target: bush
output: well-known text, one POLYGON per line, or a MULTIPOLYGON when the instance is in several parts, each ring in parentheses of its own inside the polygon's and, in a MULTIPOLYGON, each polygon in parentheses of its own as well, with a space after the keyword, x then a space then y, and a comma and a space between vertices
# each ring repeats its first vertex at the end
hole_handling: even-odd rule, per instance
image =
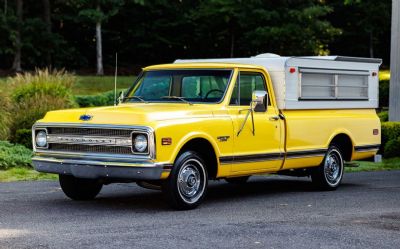
POLYGON ((15 136, 15 143, 23 145, 28 148, 32 148, 32 130, 30 129, 20 129, 16 131, 15 136))
POLYGON ((13 167, 32 167, 31 160, 33 154, 31 150, 24 147, 25 146, 19 145, 15 145, 10 143, 6 141, 0 141, 0 169, 4 170, 13 167))
POLYGON ((396 138, 398 139, 392 139, 387 142, 384 147, 384 157, 387 158, 396 157, 400 157, 400 137, 396 138))
POLYGON ((11 104, 9 108, 9 113, 11 114, 12 118, 10 129, 10 137, 12 142, 20 142, 30 147, 30 143, 26 142, 31 138, 28 131, 37 120, 42 118, 49 111, 53 110, 70 108, 76 106, 72 93, 71 88, 76 79, 74 76, 62 70, 58 71, 51 71, 47 70, 37 70, 33 73, 18 74, 14 77, 7 80, 7 82, 11 87, 10 94, 11 104))
MULTIPOLYGON (((390 142, 389 141, 394 140, 398 140, 400 137, 400 122, 383 122, 381 128, 381 144, 380 153, 382 153, 386 158, 386 156, 390 156, 391 152, 388 155, 386 152, 386 148, 387 148, 386 144, 390 142)), ((396 146, 394 145, 390 145, 390 147, 396 146)), ((393 144, 396 142, 391 142, 393 144)))
POLYGON ((109 91, 107 92, 95 95, 85 95, 75 96, 75 100, 77 104, 81 107, 89 107, 102 106, 106 106, 113 105, 114 103, 114 91, 109 91))
POLYGON ((381 122, 387 122, 388 120, 388 111, 381 111, 383 112, 379 112, 378 115, 380 119, 381 122))
POLYGON ((379 106, 382 107, 388 107, 389 105, 389 80, 381 80, 379 83, 379 106))
POLYGON ((10 106, 10 104, 8 96, 4 93, 0 91, 0 140, 5 140, 9 138, 10 130, 9 128, 11 124, 11 116, 9 112, 10 106))

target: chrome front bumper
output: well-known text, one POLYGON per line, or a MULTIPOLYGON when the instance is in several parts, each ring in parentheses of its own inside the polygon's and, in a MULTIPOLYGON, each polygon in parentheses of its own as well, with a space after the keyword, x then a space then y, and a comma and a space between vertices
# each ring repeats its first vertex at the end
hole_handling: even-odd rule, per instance
POLYGON ((81 159, 59 158, 40 156, 35 156, 32 160, 34 168, 39 172, 72 175, 78 178, 101 179, 118 179, 141 180, 158 180, 162 178, 163 173, 169 173, 172 167, 170 164, 160 164, 144 161, 118 162, 109 162, 90 159, 81 159))

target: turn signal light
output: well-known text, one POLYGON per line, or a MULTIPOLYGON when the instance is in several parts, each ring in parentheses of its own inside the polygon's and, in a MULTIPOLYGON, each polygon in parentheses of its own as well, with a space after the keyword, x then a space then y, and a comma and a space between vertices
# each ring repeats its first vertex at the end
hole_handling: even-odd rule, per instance
POLYGON ((379 129, 373 129, 373 135, 378 135, 379 133, 379 129))
POLYGON ((172 143, 172 138, 168 138, 170 137, 166 138, 162 138, 161 141, 162 145, 171 145, 172 143))

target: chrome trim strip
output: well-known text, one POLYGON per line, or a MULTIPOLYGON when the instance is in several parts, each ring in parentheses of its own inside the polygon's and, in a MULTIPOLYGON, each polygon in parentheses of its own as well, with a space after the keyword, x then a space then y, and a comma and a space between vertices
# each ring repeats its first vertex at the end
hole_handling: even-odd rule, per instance
POLYGON ((321 157, 325 156, 327 149, 317 149, 313 150, 295 151, 284 153, 276 153, 258 154, 254 154, 235 156, 224 156, 219 158, 220 164, 239 163, 248 163, 264 161, 268 161, 281 160, 285 157, 288 159, 306 158, 311 157, 321 157))
POLYGON ((379 149, 381 145, 379 144, 370 144, 368 145, 363 145, 355 146, 354 148, 356 152, 360 152, 371 151, 379 150, 379 149))
POLYGON ((228 156, 220 157, 219 159, 221 164, 234 163, 243 163, 254 162, 265 161, 282 160, 283 158, 283 154, 281 153, 269 153, 265 154, 256 154, 248 155, 232 156, 228 156))
POLYGON ((114 146, 131 147, 132 143, 132 141, 131 137, 117 137, 95 136, 89 136, 83 135, 85 136, 74 135, 52 134, 48 134, 47 139, 48 143, 64 144, 75 145, 95 145, 110 146, 114 146))
POLYGON ((86 159, 76 159, 70 158, 72 159, 65 158, 61 159, 61 158, 35 156, 35 157, 32 158, 32 161, 50 162, 54 163, 65 164, 79 164, 86 165, 105 166, 109 166, 130 167, 150 167, 148 168, 157 167, 161 167, 168 166, 171 164, 165 163, 156 163, 149 161, 135 161, 127 162, 109 161, 105 161, 86 159))

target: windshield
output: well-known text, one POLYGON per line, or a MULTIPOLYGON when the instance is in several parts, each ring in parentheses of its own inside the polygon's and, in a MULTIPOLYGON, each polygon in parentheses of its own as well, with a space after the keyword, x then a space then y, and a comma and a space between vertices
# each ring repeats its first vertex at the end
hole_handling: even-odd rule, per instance
POLYGON ((231 76, 232 70, 218 70, 202 69, 194 70, 164 70, 148 71, 144 72, 133 87, 128 93, 124 99, 124 102, 174 102, 191 103, 196 102, 200 103, 204 102, 209 103, 213 103, 220 102, 224 95, 231 76))

